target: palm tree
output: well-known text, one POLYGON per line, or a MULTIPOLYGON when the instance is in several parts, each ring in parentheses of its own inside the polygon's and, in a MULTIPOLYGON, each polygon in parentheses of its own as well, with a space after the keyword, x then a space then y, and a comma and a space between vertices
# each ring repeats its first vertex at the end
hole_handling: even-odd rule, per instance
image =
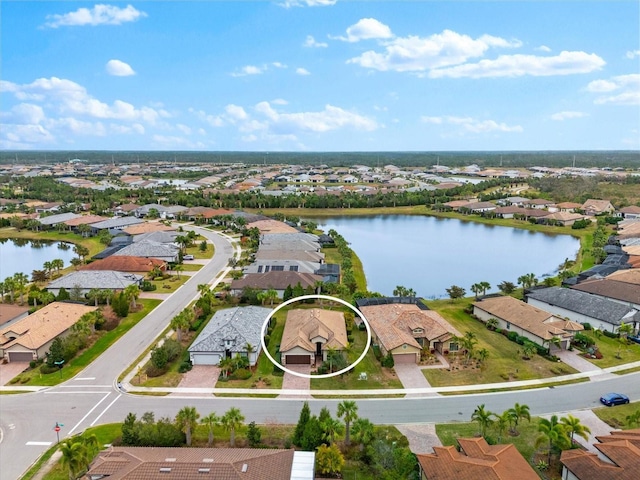
POLYGON ((24 304, 24 300, 25 286, 29 283, 29 279, 26 274, 21 272, 13 274, 13 279, 15 283, 15 289, 19 292, 20 296, 20 304, 22 305, 24 304))
POLYGON ((483 281, 478 284, 481 286, 483 297, 486 293, 486 291, 491 289, 491 284, 485 281, 483 281))
POLYGON ((10 301, 13 305, 15 298, 14 300, 14 295, 16 287, 15 279, 12 277, 7 277, 4 282, 5 293, 6 292, 8 292, 10 296, 10 301))
POLYGON ((490 418, 496 414, 489 411, 485 410, 485 404, 480 404, 482 405, 477 406, 471 416, 471 420, 478 422, 480 430, 480 434, 484 437, 487 429, 494 421, 490 418))
POLYGON ((502 281, 498 286, 499 289, 503 294, 508 295, 514 292, 517 286, 513 283, 508 281, 502 281))
POLYGON ((636 425, 640 424, 640 409, 627 416, 625 420, 628 425, 629 426, 636 425))
POLYGON ((212 448, 214 440, 214 427, 220 425, 221 418, 214 413, 216 412, 211 412, 206 416, 201 418, 200 422, 206 425, 208 429, 208 442, 207 446, 212 448))
POLYGON ((537 446, 544 443, 548 444, 548 463, 551 463, 551 456, 554 449, 559 449, 561 450, 569 446, 569 438, 564 424, 559 423, 556 415, 554 415, 549 419, 543 418, 539 419, 538 430, 541 434, 536 441, 537 446))
POLYGON ((249 366, 251 363, 251 352, 252 354, 255 350, 255 348, 251 343, 247 342, 244 347, 245 350, 247 354, 247 359, 249 362, 249 366))
POLYGON ((134 283, 134 284, 129 285, 125 288, 123 293, 126 297, 130 299, 132 309, 137 309, 136 299, 139 298, 141 291, 138 285, 134 283))
POLYGON ((500 415, 494 414, 495 418, 494 422, 495 428, 498 434, 498 443, 502 443, 502 438, 504 434, 510 426, 512 421, 512 417, 508 409, 500 415))
POLYGON ((55 259, 51 261, 51 263, 52 267, 56 269, 56 273, 59 274, 61 269, 65 268, 64 267, 64 261, 61 259, 55 259))
POLYGON ((191 446, 192 435, 192 431, 195 427, 200 416, 195 407, 190 407, 186 406, 181 409, 178 413, 175 420, 181 430, 185 433, 186 437, 186 445, 191 446))
POLYGON ((89 255, 89 249, 80 244, 76 244, 73 248, 74 253, 76 253, 84 263, 86 255, 89 255))
POLYGON ((54 268, 52 262, 53 261, 45 261, 43 265, 43 268, 46 273, 47 277, 49 277, 54 268))
POLYGON ((100 289, 94 288, 93 288, 87 293, 87 297, 89 301, 93 300, 94 302, 94 306, 98 307, 99 300, 101 296, 101 292, 100 289))
POLYGON ((227 378, 229 372, 232 368, 234 364, 233 359, 229 358, 225 358, 221 360, 220 360, 218 364, 219 368, 220 368, 223 375, 223 378, 227 378))
POLYGON ((73 439, 69 439, 60 444, 61 462, 64 467, 68 468, 69 476, 69 480, 75 480, 79 475, 85 465, 86 451, 84 444, 77 438, 73 439))
POLYGON ((7 291, 5 282, 4 281, 0 281, 0 303, 4 303, 4 296, 6 291, 7 291))
POLYGON ((626 340, 628 336, 632 334, 634 329, 633 330, 633 325, 630 323, 621 322, 617 330, 617 332, 620 336, 620 338, 626 340))
POLYGON ((355 441, 359 443, 360 451, 364 451, 365 446, 369 444, 373 440, 374 436, 374 427, 372 423, 368 419, 364 418, 358 418, 354 421, 352 431, 355 441))
POLYGON ((225 413, 221 420, 224 428, 230 432, 230 446, 235 448, 235 435, 236 429, 243 425, 245 418, 241 413, 239 409, 235 407, 232 407, 225 413))
POLYGON ((520 420, 525 419, 530 422, 530 409, 528 405, 524 404, 515 403, 514 407, 508 410, 513 419, 514 425, 513 431, 517 434, 517 428, 520 420))
POLYGON ((475 295, 475 299, 477 300, 479 299, 479 295, 482 291, 482 286, 480 283, 476 283, 472 285, 470 289, 475 295))
POLYGON ((180 272, 184 270, 184 266, 179 264, 178 264, 174 266, 174 270, 177 274, 178 278, 180 278, 180 272))
POLYGON ((567 417, 563 417, 560 419, 560 423, 565 425, 566 429, 570 436, 571 446, 574 442, 574 435, 576 434, 588 441, 589 437, 588 433, 592 433, 589 427, 582 425, 580 419, 573 416, 569 414, 567 417))
POLYGON ((177 338, 178 342, 182 342, 183 331, 189 328, 190 324, 189 319, 186 313, 185 314, 186 308, 173 318, 170 323, 170 327, 176 331, 177 338))
POLYGON ((82 224, 77 227, 78 233, 80 233, 83 237, 87 237, 88 235, 91 231, 91 227, 87 224, 82 224))
POLYGON ((350 445, 350 428, 351 422, 357 419, 358 417, 357 413, 358 407, 355 401, 349 400, 344 400, 338 404, 337 409, 337 417, 340 418, 344 417, 345 427, 345 443, 347 446, 350 445))
POLYGON ((321 424, 324 434, 324 438, 330 442, 328 443, 335 443, 335 434, 341 434, 344 428, 343 424, 336 418, 329 417, 321 424))
POLYGON ((86 470, 89 470, 90 465, 94 458, 99 452, 101 449, 100 444, 95 434, 84 434, 79 437, 80 442, 84 445, 85 449, 85 457, 84 459, 86 467, 86 470))

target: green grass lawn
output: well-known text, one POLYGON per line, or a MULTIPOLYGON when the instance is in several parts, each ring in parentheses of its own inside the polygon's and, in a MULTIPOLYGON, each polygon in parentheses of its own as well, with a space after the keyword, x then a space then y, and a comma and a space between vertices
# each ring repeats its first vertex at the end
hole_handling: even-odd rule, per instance
MULTIPOLYGON (((358 290, 365 291, 367 286, 367 284, 362 263, 356 253, 352 249, 351 261, 352 259, 352 267, 358 290)), ((325 263, 330 264, 335 264, 342 265, 342 257, 337 248, 333 247, 325 248, 321 248, 321 252, 325 254, 325 263)))
POLYGON ((603 407, 594 409, 593 412, 603 421, 613 428, 622 429, 640 428, 640 425, 627 423, 626 417, 640 410, 640 402, 633 402, 633 403, 611 407, 603 407))
POLYGON ((196 264, 187 264, 183 263, 182 266, 182 270, 183 272, 194 271, 199 271, 203 266, 204 265, 196 264))
POLYGON ((173 293, 187 281, 191 278, 189 276, 181 274, 179 275, 175 274, 166 279, 151 280, 150 282, 156 286, 156 290, 155 290, 150 293, 173 293))
POLYGON ((621 342, 619 339, 611 338, 602 335, 597 339, 591 330, 584 333, 593 338, 600 351, 603 355, 602 359, 586 359, 600 368, 604 368, 640 361, 640 344, 631 342, 627 343, 621 342))
MULTIPOLYGON (((342 390, 389 389, 402 388, 402 384, 397 378, 391 369, 383 368, 380 363, 375 357, 373 349, 369 348, 363 360, 347 373, 341 375, 328 378, 316 379, 311 379, 311 386, 312 390, 342 390), (367 380, 358 380, 361 373, 367 373, 367 380)), ((348 355, 350 365, 360 356, 366 345, 366 331, 362 331, 355 329, 353 330, 354 344, 351 351, 348 355)))
POLYGON ((207 243, 207 249, 204 251, 200 250, 200 245, 204 237, 200 237, 194 242, 193 246, 187 248, 185 253, 193 255, 195 259, 209 259, 213 257, 214 253, 214 245, 207 243))
MULTIPOLYGON (((464 311, 465 306, 469 305, 471 299, 464 299, 453 303, 449 300, 428 301, 427 305, 433 310, 438 312, 462 334, 468 331, 473 332, 478 340, 477 349, 486 348, 489 352, 489 356, 483 365, 478 368, 461 368, 450 371, 446 369, 427 369, 422 372, 432 386, 467 385, 544 378, 577 373, 575 369, 565 364, 551 362, 538 355, 534 355, 530 360, 523 360, 521 350, 522 346, 510 341, 502 335, 489 330, 480 322, 474 319, 464 311)), ((450 360, 454 357, 450 355, 450 360)))
POLYGON ((160 300, 150 299, 142 299, 137 301, 143 308, 139 311, 131 313, 125 318, 121 320, 118 326, 113 330, 103 333, 95 342, 92 346, 86 349, 73 359, 60 371, 45 375, 40 372, 39 367, 33 370, 21 373, 18 377, 23 378, 18 382, 21 384, 37 386, 49 386, 56 385, 70 379, 91 363, 118 339, 134 326, 161 302, 160 300))

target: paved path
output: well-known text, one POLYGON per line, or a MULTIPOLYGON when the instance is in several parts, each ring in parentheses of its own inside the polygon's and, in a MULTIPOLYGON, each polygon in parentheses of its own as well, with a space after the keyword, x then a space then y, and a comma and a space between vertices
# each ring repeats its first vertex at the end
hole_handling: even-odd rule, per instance
MULTIPOLYGON (((195 365, 191 370, 183 374, 183 376, 177 388, 215 388, 217 382, 220 374, 220 367, 213 365, 195 365)), ((187 395, 198 396, 199 394, 172 393, 171 395, 187 395)))
POLYGON ((588 361, 587 359, 579 355, 580 352, 576 350, 572 351, 566 350, 559 350, 553 353, 560 358, 562 362, 574 368, 582 373, 594 372, 588 377, 592 380, 601 380, 609 378, 615 374, 611 373, 604 373, 602 369, 588 361))
MULTIPOLYGON (((0 364, 0 385, 7 385, 9 381, 21 373, 29 367, 29 363, 25 362, 12 362, 5 364, 0 364)), ((16 386, 20 386, 17 383, 16 386)))
MULTIPOLYGON (((401 382, 404 388, 408 389, 411 388, 431 388, 431 386, 426 379, 418 365, 414 364, 395 364, 394 370, 398 378, 401 382)), ((407 394, 406 398, 412 398, 428 396, 436 396, 437 392, 432 394, 407 394)))
MULTIPOLYGON (((306 378, 295 375, 285 371, 283 381, 282 390, 310 390, 310 378, 306 378)), ((311 370, 310 365, 289 365, 287 368, 298 373, 309 375, 311 370)), ((309 395, 308 397, 302 397, 298 395, 289 396, 291 395, 282 394, 277 397, 280 398, 295 398, 299 399, 306 398, 313 398, 309 395)))
POLYGON ((408 438, 410 450, 415 454, 433 453, 433 446, 443 446, 436 434, 435 424, 400 424, 396 426, 401 433, 408 438))

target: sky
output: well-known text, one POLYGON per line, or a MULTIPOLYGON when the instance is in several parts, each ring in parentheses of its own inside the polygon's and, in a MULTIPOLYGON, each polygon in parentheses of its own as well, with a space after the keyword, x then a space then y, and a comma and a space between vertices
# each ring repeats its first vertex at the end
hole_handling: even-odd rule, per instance
POLYGON ((0 150, 156 150, 237 151, 425 151, 640 150, 640 4, 637 0, 444 1, 325 0, 76 2, 4 0, 0 5, 0 150))

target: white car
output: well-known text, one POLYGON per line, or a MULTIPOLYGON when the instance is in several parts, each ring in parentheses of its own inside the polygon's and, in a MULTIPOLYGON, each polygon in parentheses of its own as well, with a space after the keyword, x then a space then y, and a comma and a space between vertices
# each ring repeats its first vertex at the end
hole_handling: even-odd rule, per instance
POLYGON ((194 260, 194 255, 188 254, 187 254, 183 256, 183 260, 194 260))

